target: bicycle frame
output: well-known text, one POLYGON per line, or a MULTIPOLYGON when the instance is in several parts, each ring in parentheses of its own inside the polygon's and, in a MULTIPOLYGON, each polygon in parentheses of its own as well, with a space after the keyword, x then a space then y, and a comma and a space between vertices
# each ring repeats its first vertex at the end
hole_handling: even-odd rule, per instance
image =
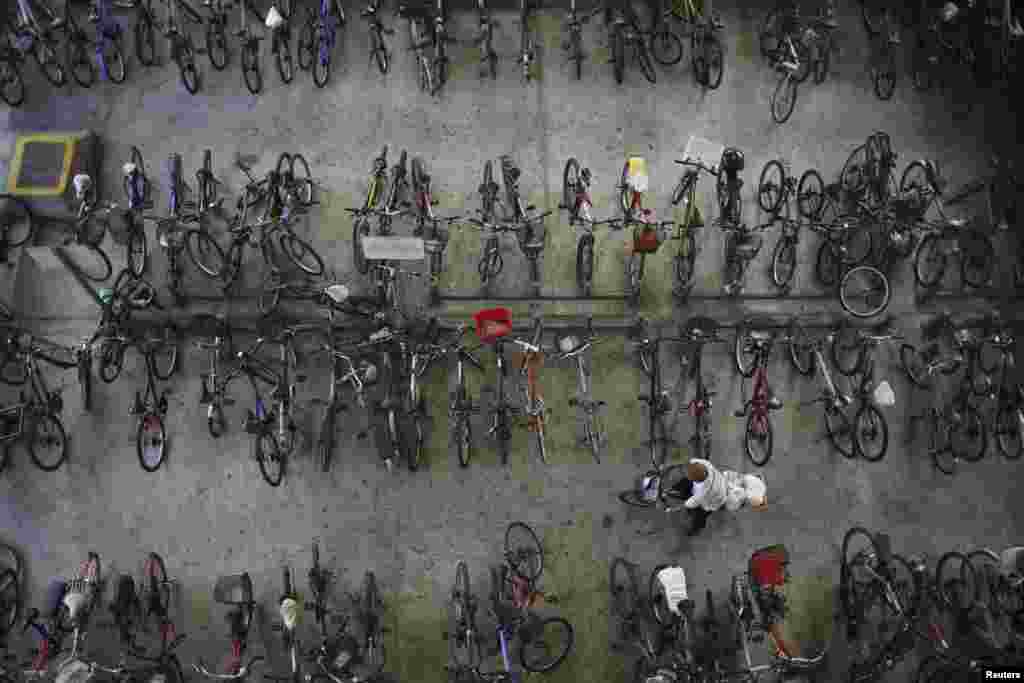
POLYGON ((511 340, 524 350, 520 371, 521 380, 525 378, 524 393, 524 411, 527 417, 528 430, 535 433, 541 461, 547 465, 544 431, 545 411, 544 403, 539 383, 539 365, 543 363, 543 352, 540 346, 540 340, 543 333, 543 322, 539 317, 534 324, 530 343, 517 339, 511 340))
POLYGON ((507 368, 504 356, 504 340, 500 338, 494 341, 494 349, 496 358, 497 380, 496 398, 491 409, 492 419, 491 425, 488 431, 488 436, 494 436, 497 440, 503 466, 508 464, 511 429, 510 424, 511 406, 506 399, 504 385, 507 368))

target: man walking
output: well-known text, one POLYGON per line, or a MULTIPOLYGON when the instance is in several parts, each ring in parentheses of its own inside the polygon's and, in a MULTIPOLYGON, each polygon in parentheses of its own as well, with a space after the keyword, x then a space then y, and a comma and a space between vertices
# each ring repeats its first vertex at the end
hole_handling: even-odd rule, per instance
POLYGON ((672 488, 685 500, 684 506, 690 511, 691 525, 688 535, 693 536, 703 530, 711 513, 724 507, 733 512, 747 505, 754 509, 763 509, 767 506, 766 486, 760 475, 744 474, 729 470, 720 471, 709 461, 701 459, 692 459, 686 466, 686 477, 672 488))

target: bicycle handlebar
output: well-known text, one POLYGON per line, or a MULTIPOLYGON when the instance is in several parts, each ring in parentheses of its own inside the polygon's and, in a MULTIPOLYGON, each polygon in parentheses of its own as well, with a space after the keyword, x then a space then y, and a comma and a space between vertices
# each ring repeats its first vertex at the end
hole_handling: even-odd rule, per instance
POLYGON ((687 157, 686 159, 680 160, 675 160, 676 164, 687 166, 692 166, 704 171, 716 177, 720 172, 715 168, 709 167, 700 161, 687 157))
POLYGON ((211 672, 205 666, 205 664, 201 658, 193 666, 193 670, 209 678, 220 680, 239 680, 246 677, 251 666, 258 661, 263 661, 264 657, 258 655, 251 658, 245 665, 240 667, 237 673, 233 674, 219 674, 211 672))

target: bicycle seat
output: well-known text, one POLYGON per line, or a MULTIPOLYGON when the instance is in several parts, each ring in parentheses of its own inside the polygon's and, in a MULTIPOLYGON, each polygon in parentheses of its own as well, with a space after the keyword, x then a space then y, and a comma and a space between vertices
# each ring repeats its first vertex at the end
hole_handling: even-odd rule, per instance
POLYGON ((220 604, 235 606, 249 606, 254 603, 252 582, 249 573, 218 577, 214 589, 214 601, 220 604))

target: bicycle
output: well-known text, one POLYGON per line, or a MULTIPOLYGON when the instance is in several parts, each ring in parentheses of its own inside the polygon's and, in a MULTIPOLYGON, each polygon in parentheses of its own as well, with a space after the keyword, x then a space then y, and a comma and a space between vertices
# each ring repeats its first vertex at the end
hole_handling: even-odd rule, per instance
MULTIPOLYGON (((711 429, 709 413, 713 405, 713 397, 718 393, 706 386, 702 372, 702 351, 706 344, 726 341, 718 334, 719 324, 712 319, 700 316, 695 316, 686 321, 682 329, 681 338, 685 339, 691 347, 690 355, 681 358, 681 373, 685 373, 687 378, 696 381, 693 398, 685 405, 685 410, 695 419, 694 432, 690 440, 697 457, 710 461, 711 451, 711 429)), ((684 406, 680 404, 679 411, 683 410, 684 406)))
POLYGON ((596 463, 600 463, 601 452, 607 443, 608 436, 601 413, 607 402, 594 399, 592 394, 590 362, 583 355, 601 340, 594 334, 592 317, 588 317, 585 332, 580 336, 570 334, 557 336, 555 347, 557 353, 552 360, 557 361, 571 359, 575 361, 577 373, 577 391, 574 397, 569 400, 569 406, 581 409, 584 417, 584 435, 581 443, 590 450, 596 463))
POLYGON ((625 65, 625 52, 627 43, 633 46, 634 59, 638 62, 645 77, 651 83, 656 83, 656 75, 650 51, 643 33, 639 26, 637 17, 629 7, 617 6, 612 13, 610 28, 609 40, 612 57, 613 70, 616 82, 621 85, 624 79, 625 65))
POLYGON ((255 33, 250 27, 250 14, 255 17, 257 22, 262 22, 262 18, 252 5, 250 0, 239 0, 240 24, 241 28, 236 32, 240 42, 241 58, 240 62, 244 82, 248 91, 253 95, 257 95, 261 92, 263 84, 259 61, 259 46, 263 36, 255 33))
POLYGON ((744 440, 744 448, 751 461, 758 466, 764 466, 772 455, 773 435, 770 413, 782 408, 783 404, 774 394, 768 382, 767 369, 768 360, 775 341, 790 342, 787 334, 778 339, 775 334, 754 328, 750 322, 743 322, 737 327, 734 346, 734 358, 737 369, 744 379, 753 378, 753 385, 750 399, 744 401, 743 407, 734 413, 735 417, 747 419, 744 440))
MULTIPOLYGON (((167 348, 167 340, 159 338, 140 340, 138 347, 143 357, 146 369, 146 387, 143 393, 137 391, 129 414, 137 416, 136 442, 138 458, 141 466, 145 471, 151 473, 157 471, 163 463, 166 457, 167 436, 163 419, 167 411, 166 390, 158 392, 156 388, 157 371, 155 357, 158 352, 167 348)), ((177 357, 177 347, 171 347, 175 365, 177 357)))
POLYGON ((476 334, 481 343, 493 346, 496 360, 496 369, 497 383, 494 400, 488 412, 490 425, 486 435, 496 440, 502 464, 507 466, 512 435, 511 428, 511 418, 514 413, 520 412, 518 408, 514 408, 507 398, 504 386, 507 368, 504 350, 506 340, 503 338, 511 332, 511 314, 508 309, 498 308, 478 311, 473 314, 476 334))
POLYGON ((705 226, 705 222, 697 203, 696 188, 701 170, 717 178, 719 172, 717 168, 687 156, 686 159, 674 161, 684 167, 683 173, 672 193, 670 200, 673 207, 683 203, 684 219, 676 224, 677 229, 672 238, 679 241, 678 251, 673 259, 673 271, 677 288, 681 291, 687 291, 692 284, 697 253, 696 232, 705 226))
POLYGON ((389 71, 390 55, 384 40, 384 35, 393 35, 395 30, 384 27, 379 15, 379 8, 380 0, 372 0, 361 12, 361 17, 367 20, 370 24, 371 38, 371 58, 375 60, 382 75, 389 71))
POLYGON ((19 553, 14 547, 0 543, 0 558, 4 558, 0 565, 0 639, 5 640, 19 620, 23 606, 24 576, 22 559, 19 553))
POLYGON ((495 222, 496 204, 499 200, 498 196, 499 188, 493 177, 493 162, 489 160, 484 163, 483 181, 478 189, 481 199, 482 208, 477 210, 480 215, 479 219, 471 218, 466 221, 487 232, 484 248, 477 268, 482 287, 486 291, 490 282, 500 274, 503 268, 503 260, 500 253, 499 242, 499 234, 503 232, 513 232, 517 229, 514 224, 495 222))
POLYGON ((1015 372, 1014 337, 1011 331, 1002 330, 992 336, 990 343, 1000 352, 1000 360, 997 367, 998 376, 988 396, 994 403, 993 418, 990 429, 994 436, 998 448, 1004 457, 1013 460, 1018 459, 1024 450, 1024 388, 1013 379, 1017 376, 1015 372))
POLYGON ((214 589, 214 601, 232 608, 226 615, 231 641, 231 647, 226 674, 215 673, 208 669, 201 657, 193 666, 194 671, 209 679, 224 681, 245 681, 252 665, 265 659, 261 656, 251 657, 244 666, 241 661, 247 649, 249 633, 253 622, 255 607, 252 582, 248 572, 240 574, 218 577, 214 589))
POLYGON ((37 5, 48 22, 37 17, 30 0, 17 0, 14 21, 8 23, 7 32, 11 44, 22 60, 31 53, 44 77, 54 86, 61 87, 66 83, 67 77, 65 70, 57 55, 55 31, 66 26, 66 17, 59 17, 43 4, 37 5))
POLYGON ((230 54, 227 33, 229 0, 209 0, 205 3, 209 11, 209 15, 206 21, 205 40, 206 52, 212 67, 218 71, 224 70, 227 66, 230 54))
POLYGON ((449 353, 454 353, 456 360, 456 382, 455 391, 449 395, 449 422, 457 456, 460 466, 468 467, 473 455, 472 423, 471 416, 480 412, 479 407, 475 406, 471 393, 466 381, 465 366, 466 361, 482 373, 484 369, 482 363, 473 353, 479 348, 467 349, 461 339, 467 329, 461 324, 456 330, 456 341, 445 350, 449 353))
POLYGON ((656 252, 663 240, 667 229, 674 225, 673 221, 654 221, 653 210, 642 207, 643 195, 648 189, 648 177, 645 158, 639 157, 629 157, 624 165, 619 186, 619 201, 623 214, 621 220, 622 227, 633 225, 630 254, 626 261, 626 283, 628 300, 635 305, 639 300, 646 256, 656 252))
POLYGON ((197 196, 196 209, 199 225, 204 229, 211 214, 223 212, 223 197, 217 198, 218 189, 223 183, 214 176, 212 168, 212 150, 206 149, 203 154, 203 165, 196 173, 196 187, 197 196))
POLYGON ((447 17, 447 11, 444 0, 436 0, 435 14, 433 18, 433 32, 434 56, 432 65, 435 72, 434 88, 430 94, 434 95, 438 94, 448 80, 449 72, 449 60, 446 50, 446 44, 455 40, 448 36, 446 23, 447 17))
POLYGON ((227 424, 223 410, 224 406, 232 405, 236 402, 225 394, 231 380, 237 376, 239 369, 222 374, 220 370, 220 358, 231 356, 233 347, 230 328, 225 319, 220 317, 215 319, 216 329, 211 342, 197 341, 193 344, 199 349, 208 351, 210 360, 210 371, 201 375, 201 386, 199 404, 207 406, 207 427, 212 438, 219 438, 225 432, 227 424))
POLYGON ((576 258, 576 276, 577 288, 582 296, 590 297, 592 292, 594 263, 594 230, 598 225, 607 224, 613 228, 620 226, 621 222, 616 219, 595 221, 591 216, 592 203, 589 192, 592 177, 589 168, 582 167, 576 158, 571 157, 567 160, 563 173, 563 184, 562 201, 557 208, 568 210, 569 226, 580 226, 582 233, 577 243, 576 258))
MULTIPOLYGON (((95 0, 93 7, 95 13, 90 15, 90 20, 96 24, 97 34, 95 49, 95 57, 100 66, 100 72, 103 79, 119 84, 124 82, 127 74, 126 60, 122 52, 121 43, 123 29, 119 22, 112 15, 113 9, 109 0, 95 0)), ((68 25, 72 24, 69 19, 68 25)))
POLYGON ((540 345, 543 329, 543 320, 539 317, 534 320, 529 343, 519 339, 511 340, 522 349, 522 359, 520 365, 520 379, 524 394, 523 411, 527 419, 527 429, 534 433, 541 461, 547 465, 545 437, 544 433, 546 412, 539 382, 539 369, 543 364, 545 352, 540 345))
POLYGON ((294 64, 291 51, 291 27, 293 12, 291 0, 278 0, 270 7, 264 24, 271 30, 271 45, 278 71, 283 83, 288 84, 294 79, 294 64), (278 3, 282 6, 278 9, 278 3))
MULTIPOLYGON (((319 0, 318 11, 309 10, 298 40, 299 63, 301 68, 312 71, 314 83, 318 88, 324 88, 329 80, 331 67, 331 54, 338 42, 338 29, 347 23, 344 11, 338 0, 319 0)), ((375 7, 370 17, 379 25, 375 7)), ((381 73, 386 72, 386 61, 381 73)), ((377 54, 375 46, 373 54, 377 54)))
MULTIPOLYGON (((374 159, 372 174, 368 183, 366 198, 362 208, 358 210, 348 209, 354 214, 353 237, 353 251, 354 265, 359 273, 366 275, 369 271, 370 263, 365 257, 362 246, 362 237, 370 234, 369 214, 375 212, 385 191, 387 180, 387 154, 388 148, 385 144, 380 155, 374 159)), ((404 179, 405 159, 405 152, 393 171, 392 194, 397 193, 396 186, 400 174, 404 179)), ((378 224, 386 229, 390 227, 390 221, 382 221, 378 224)))
POLYGON ((791 362, 799 374, 810 377, 820 373, 823 384, 821 396, 810 401, 799 403, 798 408, 821 402, 823 406, 826 434, 833 447, 844 457, 851 458, 855 456, 854 432, 850 419, 845 410, 852 402, 852 397, 840 391, 828 368, 823 352, 826 344, 831 346, 834 341, 834 332, 827 334, 824 338, 810 339, 806 331, 795 318, 790 324, 788 333, 791 338, 789 349, 791 362))
POLYGON ((28 384, 29 396, 21 392, 18 403, 0 409, 4 422, 4 428, 0 441, 4 441, 0 471, 10 462, 13 445, 19 441, 24 442, 31 460, 39 469, 49 472, 56 471, 67 459, 67 436, 59 415, 63 407, 61 390, 50 391, 37 362, 41 358, 63 368, 76 367, 72 352, 66 351, 67 360, 54 356, 52 351, 44 354, 39 342, 26 333, 14 339, 7 339, 8 355, 18 357, 18 364, 23 368, 24 378, 12 377, 6 372, 0 374, 4 382, 14 384, 28 384))
POLYGON ((459 669, 476 669, 481 661, 482 637, 478 632, 476 624, 477 600, 472 591, 468 568, 464 561, 459 561, 456 567, 456 576, 448 602, 448 630, 442 633, 442 637, 449 642, 449 657, 459 669))
MULTIPOLYGON (((187 91, 193 96, 197 93, 201 84, 200 74, 195 59, 195 49, 184 22, 180 22, 177 13, 178 8, 184 11, 186 19, 196 24, 202 25, 202 17, 192 8, 182 0, 164 0, 168 8, 168 12, 166 28, 164 33, 168 40, 170 58, 178 65, 181 80, 187 91)), ((145 0, 147 9, 143 16, 151 15, 150 0, 145 0)), ((137 27, 136 34, 138 42, 139 31, 137 27)))
POLYGON ((518 61, 521 69, 521 78, 522 82, 529 82, 533 76, 531 68, 536 57, 535 39, 530 30, 529 26, 530 8, 531 0, 520 0, 520 52, 518 61))
POLYGON ((157 222, 157 241, 167 254, 169 282, 168 286, 176 304, 181 305, 188 299, 184 290, 183 275, 182 252, 187 249, 193 261, 205 274, 210 275, 210 269, 204 266, 212 261, 215 254, 219 254, 219 247, 206 230, 191 228, 184 228, 184 224, 198 222, 198 215, 191 213, 196 207, 195 203, 184 201, 184 193, 192 190, 184 181, 181 156, 176 153, 169 156, 165 165, 168 200, 167 217, 147 216, 157 222))
POLYGON ((582 27, 595 15, 604 10, 599 6, 589 13, 580 17, 576 7, 576 0, 570 0, 570 6, 567 18, 564 26, 569 35, 567 41, 562 43, 562 48, 568 58, 574 65, 573 70, 576 80, 580 80, 582 75, 582 64, 584 57, 582 42, 582 27))
POLYGON ((131 146, 130 160, 123 165, 123 186, 127 199, 126 215, 128 229, 126 247, 126 260, 129 269, 136 277, 141 277, 146 270, 148 258, 148 247, 141 212, 152 207, 150 195, 150 184, 145 172, 145 167, 141 152, 137 147, 131 146))
POLYGON ((897 157, 891 147, 891 139, 888 134, 882 131, 877 131, 869 136, 866 142, 853 150, 844 165, 840 175, 841 188, 850 195, 858 196, 871 207, 882 205, 897 192, 897 184, 893 174, 897 157))
POLYGON ((416 56, 416 60, 419 67, 419 79, 420 89, 433 95, 437 92, 438 87, 435 82, 434 64, 425 51, 426 47, 432 45, 433 37, 430 33, 430 17, 424 8, 401 4, 398 8, 398 16, 406 18, 409 23, 410 44, 416 56))

